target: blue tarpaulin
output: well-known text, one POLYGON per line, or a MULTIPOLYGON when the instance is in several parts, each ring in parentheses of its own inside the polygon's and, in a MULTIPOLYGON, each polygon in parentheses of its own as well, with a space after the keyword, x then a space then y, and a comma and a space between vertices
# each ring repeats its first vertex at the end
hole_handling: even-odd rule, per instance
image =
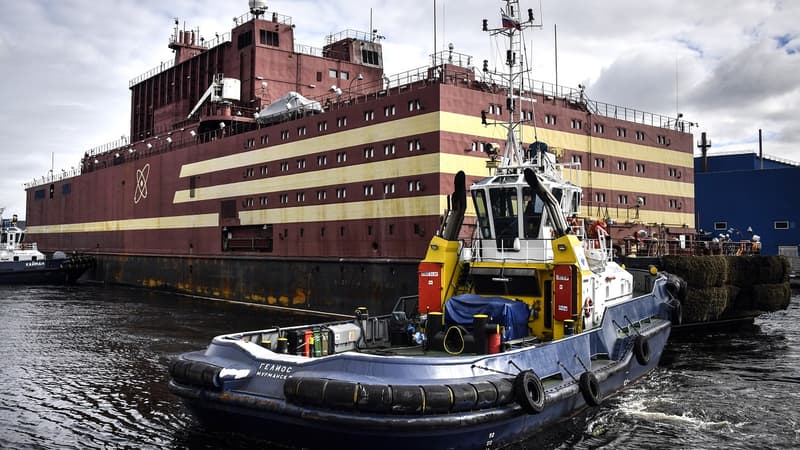
POLYGON ((445 324, 450 325, 461 325, 471 329, 474 314, 486 314, 489 318, 489 322, 498 324, 504 327, 503 341, 524 337, 528 335, 528 320, 530 312, 528 306, 524 302, 511 300, 499 297, 488 297, 472 294, 456 295, 445 302, 445 324))

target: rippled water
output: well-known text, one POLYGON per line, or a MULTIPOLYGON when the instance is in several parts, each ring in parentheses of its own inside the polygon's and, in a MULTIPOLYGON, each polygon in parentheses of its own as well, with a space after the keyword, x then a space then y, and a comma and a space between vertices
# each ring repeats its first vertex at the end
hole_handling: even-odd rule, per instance
MULTIPOLYGON (((167 391, 167 364, 173 355, 205 347, 213 336, 227 332, 306 322, 309 318, 249 307, 125 289, 88 286, 62 288, 0 287, 0 448, 273 448, 271 444, 241 435, 207 431, 192 418, 178 400, 167 391)), ((760 317, 752 328, 672 341, 657 371, 597 407, 510 448, 729 448, 800 448, 800 295, 795 291, 789 310, 760 317)))

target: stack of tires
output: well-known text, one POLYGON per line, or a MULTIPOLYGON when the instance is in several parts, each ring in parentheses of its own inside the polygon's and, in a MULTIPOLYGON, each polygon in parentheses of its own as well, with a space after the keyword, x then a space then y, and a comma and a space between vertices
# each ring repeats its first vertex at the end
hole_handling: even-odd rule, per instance
POLYGON ((662 257, 660 270, 680 276, 687 282, 688 288, 687 296, 683 303, 683 323, 704 322, 716 320, 728 309, 730 294, 727 284, 728 280, 728 262, 724 257, 716 256, 683 256, 670 255, 662 257))
POLYGON ((728 262, 731 293, 736 295, 731 296, 732 306, 739 310, 751 310, 767 312, 786 309, 790 301, 791 291, 789 276, 791 270, 789 260, 782 256, 728 256, 728 262))

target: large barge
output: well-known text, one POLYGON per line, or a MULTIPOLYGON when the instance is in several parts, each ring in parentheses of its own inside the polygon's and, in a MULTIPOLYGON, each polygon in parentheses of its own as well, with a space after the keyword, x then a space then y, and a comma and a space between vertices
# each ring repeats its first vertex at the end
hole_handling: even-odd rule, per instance
MULTIPOLYGON (((252 11, 234 20, 234 29, 206 41, 198 31, 175 28, 169 44, 175 58, 131 80, 131 136, 84 152, 77 171, 33 180, 26 185, 28 232, 45 251, 59 249, 92 254, 98 262, 88 277, 105 282, 173 290, 198 295, 333 312, 351 312, 355 303, 383 312, 391 306, 379 303, 416 290, 418 264, 447 207, 455 172, 465 170, 468 185, 487 174, 486 161, 507 138, 494 121, 508 119, 507 93, 486 62, 451 50, 433 54, 429 66, 394 75, 384 73, 382 39, 377 33, 348 30, 328 36, 322 49, 295 43, 293 18, 268 10, 262 2, 252 2, 252 11)), ((524 89, 531 100, 512 111, 523 120, 522 141, 547 141, 562 161, 582 164, 573 174, 584 188, 580 216, 612 219, 612 238, 630 235, 650 225, 675 236, 694 232, 693 156, 691 122, 590 100, 582 90, 529 80, 524 89)), ((465 223, 475 224, 475 211, 468 210, 465 223)), ((512 49, 510 58, 523 58, 522 49, 512 49)))

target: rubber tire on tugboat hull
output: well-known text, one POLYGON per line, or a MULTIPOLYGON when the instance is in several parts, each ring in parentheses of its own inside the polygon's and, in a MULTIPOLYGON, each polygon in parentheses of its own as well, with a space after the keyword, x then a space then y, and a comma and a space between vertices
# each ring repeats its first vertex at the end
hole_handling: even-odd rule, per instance
POLYGON ((600 405, 602 401, 599 381, 593 372, 587 371, 579 377, 579 387, 582 395, 587 405, 594 407, 600 405))
POLYGON ((526 370, 519 373, 515 378, 513 383, 514 389, 514 398, 520 405, 525 412, 532 414, 536 414, 542 412, 544 408, 545 398, 545 393, 541 379, 531 370, 526 370))
POLYGON ((633 347, 633 351, 637 361, 639 364, 644 366, 648 364, 650 361, 651 354, 648 340, 642 335, 637 335, 634 339, 633 347))

